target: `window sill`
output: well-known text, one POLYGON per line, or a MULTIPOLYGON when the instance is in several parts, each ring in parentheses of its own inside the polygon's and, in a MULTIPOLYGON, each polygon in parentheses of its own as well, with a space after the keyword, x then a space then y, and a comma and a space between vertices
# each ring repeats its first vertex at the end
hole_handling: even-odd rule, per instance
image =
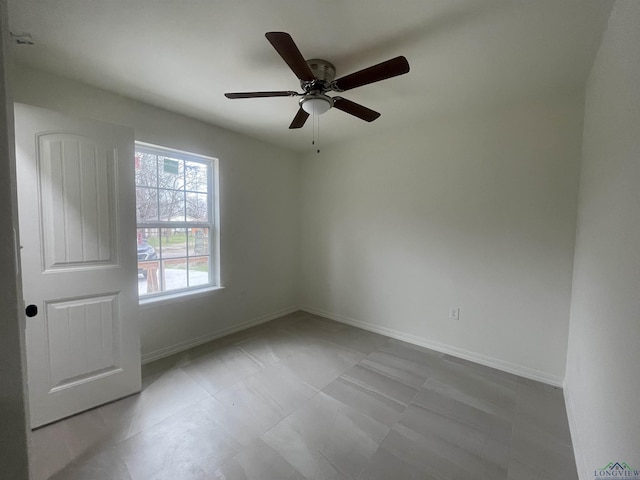
POLYGON ((139 299, 139 310, 145 310, 159 307, 164 305, 184 302, 207 296, 214 292, 224 290, 225 286, 217 286, 213 287, 209 287, 201 289, 171 294, 171 293, 155 297, 139 299))

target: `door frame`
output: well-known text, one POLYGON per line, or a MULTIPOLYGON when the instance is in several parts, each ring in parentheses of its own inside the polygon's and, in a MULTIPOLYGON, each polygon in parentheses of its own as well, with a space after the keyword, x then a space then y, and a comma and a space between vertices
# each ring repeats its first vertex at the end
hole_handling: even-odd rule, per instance
POLYGON ((0 384, 3 395, 3 407, 0 411, 0 423, 3 427, 0 431, 0 470, 9 478, 20 480, 29 480, 29 469, 28 446, 30 432, 27 419, 28 399, 25 368, 26 367, 25 322, 22 295, 22 282, 18 247, 19 243, 18 219, 15 166, 15 146, 13 114, 13 99, 8 80, 11 63, 9 53, 10 46, 6 0, 0 0, 0 122, 3 126, 0 130, 0 168, 9 174, 0 175, 0 264, 7 268, 0 269, 0 360, 4 368, 0 369, 0 384))

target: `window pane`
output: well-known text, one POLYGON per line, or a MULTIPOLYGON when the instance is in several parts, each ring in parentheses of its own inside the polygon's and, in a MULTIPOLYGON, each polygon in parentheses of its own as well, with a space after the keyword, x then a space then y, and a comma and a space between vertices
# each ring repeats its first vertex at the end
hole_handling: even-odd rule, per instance
POLYGON ((201 163, 185 161, 186 179, 185 189, 190 191, 208 193, 208 169, 206 165, 201 163))
POLYGON ((147 153, 135 152, 135 175, 136 185, 141 186, 148 186, 153 187, 157 186, 157 159, 156 155, 147 153))
POLYGON ((188 230, 188 255, 190 256, 209 255, 209 228, 193 228, 188 230))
POLYGON ((183 191, 169 190, 164 190, 159 190, 160 206, 160 220, 167 221, 185 221, 185 200, 183 191))
POLYGON ((159 172, 159 187, 163 188, 180 190, 184 189, 184 161, 176 158, 158 156, 159 172))
POLYGON ((138 241, 141 241, 151 246, 155 249, 156 253, 158 253, 158 249, 160 245, 159 237, 160 233, 158 228, 138 228, 138 241))
POLYGON ((192 286, 205 285, 210 283, 209 274, 209 256, 201 256, 189 258, 189 285, 192 286))
POLYGON ((187 258, 177 258, 175 259, 162 260, 163 271, 164 287, 164 291, 187 288, 188 284, 187 279, 187 258))
POLYGON ((182 228, 160 228, 162 234, 161 243, 160 256, 164 259, 180 257, 187 257, 187 246, 186 229, 182 228))
POLYGON ((137 231, 137 247, 138 269, 138 287, 139 295, 143 295, 160 291, 159 265, 158 258, 158 229, 139 228, 137 231))
POLYGON ((158 259, 154 261, 147 261, 139 264, 138 273, 138 292, 139 296, 154 293, 161 291, 160 276, 160 263, 158 259))
POLYGON ((138 187, 136 190, 137 223, 141 223, 159 220, 158 219, 158 206, 157 189, 149 188, 142 188, 138 187))
POLYGON ((206 222, 209 220, 208 205, 208 198, 207 194, 187 193, 186 195, 187 221, 199 221, 206 222))
POLYGON ((210 158, 187 155, 161 148, 139 145, 135 153, 136 207, 138 227, 138 289, 141 296, 168 291, 187 289, 211 284, 212 264, 210 237, 214 233, 212 222, 212 196, 209 188, 214 188, 211 176, 213 165, 210 158))

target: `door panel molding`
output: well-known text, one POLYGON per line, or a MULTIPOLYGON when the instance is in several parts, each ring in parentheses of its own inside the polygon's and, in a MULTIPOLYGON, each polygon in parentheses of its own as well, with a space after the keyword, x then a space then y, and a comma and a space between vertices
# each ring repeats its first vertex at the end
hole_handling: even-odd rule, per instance
POLYGON ((49 341, 48 349, 49 357, 48 361, 50 385, 50 391, 56 391, 71 384, 78 385, 106 372, 121 369, 122 359, 121 331, 122 327, 118 293, 104 295, 94 295, 77 298, 45 302, 44 319, 49 341))
POLYGON ((41 223, 40 231, 43 254, 43 272, 61 268, 81 268, 105 265, 118 265, 117 232, 117 212, 115 201, 117 194, 115 176, 117 153, 85 136, 64 132, 47 133, 37 135, 37 149, 38 196, 40 200, 41 223))

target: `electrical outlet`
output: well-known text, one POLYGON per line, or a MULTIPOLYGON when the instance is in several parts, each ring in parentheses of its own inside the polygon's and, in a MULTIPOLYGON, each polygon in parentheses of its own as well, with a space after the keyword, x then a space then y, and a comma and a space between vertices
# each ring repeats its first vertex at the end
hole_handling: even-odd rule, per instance
POLYGON ((460 311, 459 307, 450 307, 449 312, 449 319, 458 320, 459 320, 459 311, 460 311))

